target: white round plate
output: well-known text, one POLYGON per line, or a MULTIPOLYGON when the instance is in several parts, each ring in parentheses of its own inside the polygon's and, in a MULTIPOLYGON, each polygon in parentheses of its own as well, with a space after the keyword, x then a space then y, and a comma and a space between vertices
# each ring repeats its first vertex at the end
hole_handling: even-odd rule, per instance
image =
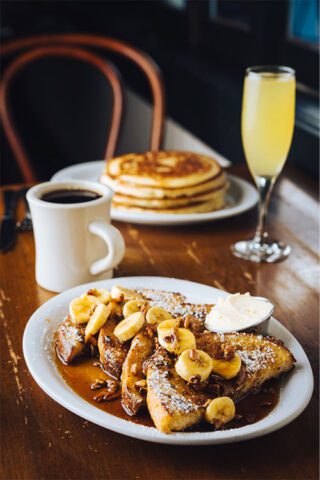
MULTIPOLYGON (((227 206, 221 210, 205 213, 181 214, 156 214, 153 212, 145 212, 123 211, 113 208, 111 210, 111 216, 113 220, 132 223, 156 225, 171 225, 199 223, 221 219, 241 214, 256 205, 258 201, 258 194, 255 188, 248 182, 234 175, 227 174, 230 185, 226 198, 227 206)), ((54 174, 50 181, 86 180, 98 181, 104 168, 105 161, 95 161, 74 165, 63 169, 54 174)))
POLYGON ((272 318, 268 325, 268 333, 281 339, 294 355, 297 361, 295 368, 282 381, 279 405, 268 416, 256 423, 240 428, 223 431, 207 432, 187 432, 167 434, 161 433, 152 427, 141 426, 102 411, 81 398, 66 384, 56 368, 54 361, 53 336, 58 326, 67 314, 69 302, 89 288, 110 288, 115 284, 130 288, 145 287, 160 290, 179 292, 185 295, 189 301, 197 303, 211 303, 216 301, 219 296, 225 296, 226 292, 202 284, 181 280, 162 277, 122 277, 93 283, 76 287, 54 297, 39 308, 31 317, 25 329, 23 340, 23 350, 25 359, 31 374, 40 387, 52 398, 66 408, 83 418, 108 429, 135 438, 158 443, 188 445, 220 444, 240 441, 264 435, 280 428, 292 421, 304 410, 309 402, 313 389, 313 376, 308 359, 301 346, 291 333, 276 320, 272 318))

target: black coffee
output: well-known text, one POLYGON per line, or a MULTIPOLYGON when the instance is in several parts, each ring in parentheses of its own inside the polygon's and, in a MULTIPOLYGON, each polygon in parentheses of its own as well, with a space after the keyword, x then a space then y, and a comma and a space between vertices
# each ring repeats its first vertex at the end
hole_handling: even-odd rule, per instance
POLYGON ((73 204, 78 203, 89 202, 101 198, 101 195, 93 191, 81 189, 61 189, 45 193, 41 198, 42 200, 48 202, 52 203, 65 204, 73 204))

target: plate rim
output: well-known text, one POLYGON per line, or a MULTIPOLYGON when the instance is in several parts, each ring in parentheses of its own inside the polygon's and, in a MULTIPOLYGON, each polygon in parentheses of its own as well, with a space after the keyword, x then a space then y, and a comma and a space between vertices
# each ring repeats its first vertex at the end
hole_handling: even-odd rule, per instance
MULTIPOLYGON (((226 168, 226 174, 228 179, 239 187, 244 194, 249 197, 245 201, 241 200, 239 204, 230 207, 215 211, 203 213, 175 214, 176 215, 164 214, 158 214, 150 213, 122 211, 114 208, 111 209, 111 218, 116 221, 150 225, 177 225, 202 223, 212 221, 220 220, 241 214, 251 209, 258 203, 259 197, 258 192, 250 182, 236 175, 230 174, 226 168)), ((98 161, 86 162, 77 164, 66 167, 60 170, 53 175, 50 180, 54 182, 61 181, 67 181, 61 174, 80 168, 84 170, 91 167, 96 168, 102 167, 105 162, 104 160, 96 160, 98 161)))
MULTIPOLYGON (((77 295, 79 290, 91 288, 93 285, 97 288, 107 284, 115 283, 147 282, 148 288, 160 288, 156 286, 152 286, 151 282, 166 282, 161 287, 169 286, 166 290, 171 291, 170 283, 184 283, 190 286, 204 287, 222 296, 228 293, 205 284, 169 277, 147 276, 130 277, 119 277, 85 284, 74 287, 50 299, 39 307, 28 320, 23 335, 23 354, 28 368, 34 380, 45 393, 60 405, 84 419, 108 429, 137 439, 158 443, 181 445, 200 445, 234 443, 266 435, 283 427, 299 416, 309 403, 313 392, 314 381, 311 366, 304 350, 292 333, 277 320, 272 317, 271 321, 296 344, 303 358, 304 374, 305 378, 308 382, 308 386, 305 390, 303 399, 300 403, 298 408, 278 422, 272 423, 272 414, 276 411, 277 406, 268 416, 256 423, 241 428, 215 432, 179 432, 168 435, 161 433, 153 427, 146 427, 114 416, 92 405, 74 392, 62 378, 52 361, 47 358, 53 371, 51 373, 58 376, 61 384, 65 387, 62 396, 50 387, 50 382, 45 382, 37 370, 30 352, 29 337, 33 327, 41 321, 36 318, 62 298, 77 295), (67 397, 71 395, 76 398, 83 409, 69 402, 67 397), (265 419, 271 419, 271 424, 266 423, 265 419), (262 422, 267 424, 260 428, 262 422), (106 425, 109 419, 111 424, 106 425)), ((42 327, 41 335, 43 341, 47 330, 42 327)), ((41 351, 41 355, 47 356, 47 352, 41 351)), ((62 299, 62 303, 68 301, 62 299)))

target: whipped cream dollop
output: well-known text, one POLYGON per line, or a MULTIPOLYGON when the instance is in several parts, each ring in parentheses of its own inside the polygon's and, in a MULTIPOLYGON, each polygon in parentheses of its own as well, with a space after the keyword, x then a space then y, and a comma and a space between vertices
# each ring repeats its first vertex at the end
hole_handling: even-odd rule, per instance
POLYGON ((206 316, 205 325, 207 329, 213 332, 224 333, 243 330, 257 325, 270 317, 273 311, 273 304, 268 300, 264 298, 251 296, 249 293, 244 294, 236 293, 224 298, 218 298, 217 303, 206 316))

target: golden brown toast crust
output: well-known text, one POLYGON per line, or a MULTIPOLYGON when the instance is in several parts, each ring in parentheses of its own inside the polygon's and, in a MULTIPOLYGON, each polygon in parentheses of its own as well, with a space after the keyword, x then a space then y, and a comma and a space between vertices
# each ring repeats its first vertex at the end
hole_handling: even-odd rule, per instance
POLYGON ((200 422, 203 417, 205 408, 204 405, 207 399, 205 395, 196 392, 183 381, 176 373, 173 367, 174 361, 166 351, 162 348, 158 347, 149 363, 147 371, 147 385, 148 389, 147 398, 147 404, 149 412, 158 430, 164 433, 169 433, 173 431, 179 431, 184 430, 200 422))
POLYGON ((225 345, 233 347, 240 356, 244 367, 237 377, 230 381, 226 381, 214 375, 208 381, 212 384, 217 383, 228 391, 228 395, 237 401, 249 394, 259 390, 263 383, 272 378, 275 378, 291 370, 295 364, 295 359, 291 352, 284 346, 282 342, 274 338, 252 333, 242 333, 216 334, 209 332, 205 332, 196 336, 196 343, 198 348, 204 351, 214 358, 221 345, 225 345))
POLYGON ((98 348, 100 357, 100 361, 102 369, 107 373, 113 377, 119 380, 121 376, 122 368, 124 362, 126 358, 129 346, 120 342, 114 334, 114 329, 117 324, 116 320, 113 318, 109 318, 105 324, 100 330, 98 341, 98 348))
POLYGON ((85 342, 84 335, 85 327, 80 325, 76 326, 72 323, 68 316, 65 321, 59 326, 56 337, 56 350, 58 355, 60 359, 64 364, 68 364, 77 358, 85 355, 89 353, 89 347, 85 342))
POLYGON ((147 372, 148 390, 147 403, 150 414, 157 428, 161 431, 166 433, 185 429, 200 422, 204 414, 203 406, 206 400, 221 396, 228 396, 238 401, 249 394, 257 392, 266 381, 277 377, 293 368, 295 360, 290 351, 277 339, 251 333, 222 334, 215 334, 207 331, 196 335, 197 348, 207 352, 213 359, 220 350, 221 345, 233 347, 242 359, 242 367, 237 376, 231 380, 226 380, 216 374, 211 374, 207 383, 196 387, 190 386, 177 375, 173 367, 175 361, 174 357, 169 355, 164 349, 158 348, 151 359, 147 372))
POLYGON ((145 396, 142 392, 146 392, 146 388, 143 390, 141 381, 146 378, 143 372, 143 364, 151 355, 153 349, 154 341, 145 329, 144 329, 133 338, 125 361, 123 365, 121 378, 122 384, 122 405, 125 411, 131 416, 136 414, 145 403, 145 396))
POLYGON ((180 317, 184 322, 188 321, 184 326, 195 332, 202 332, 204 329, 204 322, 207 314, 213 305, 207 304, 194 304, 186 302, 186 297, 176 292, 157 291, 150 289, 139 289, 138 291, 148 300, 151 306, 160 306, 166 310, 175 318, 180 317))

